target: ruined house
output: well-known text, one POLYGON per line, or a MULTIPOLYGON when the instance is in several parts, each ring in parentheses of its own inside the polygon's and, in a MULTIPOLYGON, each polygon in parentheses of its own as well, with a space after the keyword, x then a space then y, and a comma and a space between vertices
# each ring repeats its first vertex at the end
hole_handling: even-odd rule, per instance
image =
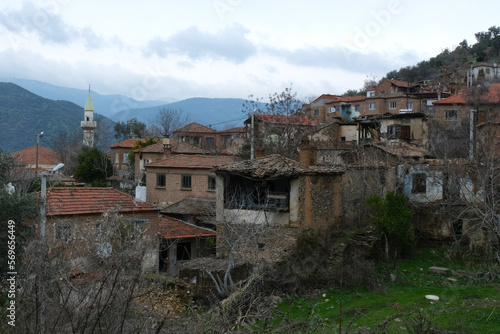
POLYGON ((224 228, 225 223, 235 224, 244 230, 246 226, 271 227, 261 233, 260 238, 265 234, 268 238, 264 241, 256 243, 258 252, 250 254, 255 259, 269 256, 268 252, 271 245, 277 259, 293 246, 297 232, 303 228, 323 227, 332 224, 340 224, 342 215, 342 204, 341 185, 344 169, 336 167, 324 167, 314 165, 315 156, 310 155, 305 145, 301 152, 301 163, 278 155, 271 155, 252 160, 248 160, 220 166, 213 168, 217 178, 216 195, 216 217, 219 234, 218 238, 224 238, 224 228), (275 239, 270 240, 269 235, 279 231, 275 239))
POLYGON ((199 257, 207 257, 215 253, 215 240, 216 232, 210 229, 201 227, 170 217, 161 217, 158 222, 158 233, 161 239, 159 249, 159 272, 166 273, 173 276, 178 276, 178 269, 181 264, 199 257))

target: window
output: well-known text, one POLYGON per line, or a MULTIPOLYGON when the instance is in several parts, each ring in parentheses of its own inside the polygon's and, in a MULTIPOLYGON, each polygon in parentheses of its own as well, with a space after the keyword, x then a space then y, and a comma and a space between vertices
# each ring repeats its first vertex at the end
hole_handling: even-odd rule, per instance
POLYGON ((330 107, 329 110, 330 113, 338 112, 339 110, 339 106, 332 106, 334 107, 330 107))
POLYGON ((130 235, 132 238, 135 237, 140 237, 144 232, 144 226, 145 220, 139 220, 135 221, 132 221, 130 227, 130 235))
POLYGON ((417 193, 426 193, 426 174, 424 173, 417 173, 413 175, 412 193, 416 194, 417 193))
POLYGON ((355 107, 355 111, 358 112, 360 111, 360 104, 356 104, 355 107))
POLYGON ((166 185, 166 177, 164 173, 159 173, 161 174, 157 174, 157 181, 156 186, 159 187, 165 187, 166 185))
POLYGON ((210 191, 214 191, 216 188, 216 178, 212 176, 208 176, 208 190, 210 191))
POLYGON ((456 110, 446 110, 445 113, 445 119, 453 121, 458 119, 458 111, 456 110))
POLYGON ((315 111, 314 111, 316 116, 320 115, 319 114, 319 109, 315 109, 315 111))
POLYGON ((375 96, 375 91, 368 91, 367 93, 367 97, 371 97, 375 96))
POLYGON ((192 140, 192 144, 197 145, 199 145, 201 140, 200 141, 200 137, 193 137, 192 140))
POLYGON ((57 225, 56 228, 55 234, 55 238, 56 240, 60 240, 67 243, 70 239, 70 226, 68 225, 57 225))
POLYGON ((392 126, 388 126, 387 138, 390 139, 397 139, 410 140, 411 138, 410 126, 394 125, 390 125, 392 126))
POLYGON ((396 109, 396 102, 390 102, 389 105, 389 109, 396 109))
POLYGON ((191 175, 182 175, 181 178, 181 188, 184 189, 191 189, 191 175))
POLYGON ((119 162, 119 156, 117 152, 114 152, 113 155, 113 163, 118 164, 119 162))
POLYGON ((129 161, 128 160, 129 153, 127 152, 125 153, 123 153, 123 162, 124 164, 128 164, 129 161))
POLYGON ((369 105, 369 109, 371 110, 375 109, 375 102, 370 102, 369 105))
POLYGON ((207 137, 206 139, 206 143, 207 147, 212 148, 215 146, 215 141, 214 137, 207 137))
POLYGON ((407 109, 409 110, 413 110, 413 102, 407 102, 407 109))

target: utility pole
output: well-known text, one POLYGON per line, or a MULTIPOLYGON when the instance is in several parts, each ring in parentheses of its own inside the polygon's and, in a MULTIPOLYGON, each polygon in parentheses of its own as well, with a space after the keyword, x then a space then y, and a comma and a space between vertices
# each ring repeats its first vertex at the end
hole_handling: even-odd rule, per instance
POLYGON ((36 177, 38 173, 39 159, 39 138, 42 137, 43 137, 43 131, 35 136, 37 136, 36 157, 36 162, 35 177, 36 177))
POLYGON ((255 108, 251 114, 251 154, 250 159, 253 160, 255 159, 255 138, 254 121, 255 112, 258 110, 256 109, 255 108))

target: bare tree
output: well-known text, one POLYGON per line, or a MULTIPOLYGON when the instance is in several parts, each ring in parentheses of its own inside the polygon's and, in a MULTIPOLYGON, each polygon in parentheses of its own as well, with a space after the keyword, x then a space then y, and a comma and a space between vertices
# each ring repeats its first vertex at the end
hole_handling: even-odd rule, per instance
POLYGON ((72 175, 74 172, 78 163, 78 155, 80 154, 82 145, 82 136, 81 129, 77 129, 71 133, 64 132, 60 132, 52 138, 51 142, 51 146, 53 150, 59 154, 62 160, 61 162, 65 164, 64 168, 64 172, 68 175, 72 175))
MULTIPOLYGON (((9 333, 8 329, 16 329, 15 333, 166 333, 167 322, 168 310, 158 311, 162 305, 153 305, 143 296, 148 296, 163 284, 155 284, 154 277, 143 275, 143 264, 150 254, 156 235, 142 230, 143 234, 127 233, 130 229, 117 210, 110 210, 102 215, 100 222, 94 227, 87 223, 85 227, 77 228, 82 222, 73 224, 74 230, 66 243, 48 245, 46 239, 31 241, 25 248, 22 255, 22 265, 18 270, 18 282, 20 289, 16 298, 16 328, 9 328, 2 322, 0 332, 9 333)), ((180 327, 194 331, 194 326, 177 318, 180 327)))
POLYGON ((184 113, 182 110, 172 109, 165 107, 161 108, 154 121, 153 124, 148 127, 147 132, 148 136, 154 138, 160 138, 166 135, 171 136, 172 132, 188 124, 190 117, 188 113, 184 113))
POLYGON ((250 117, 261 119, 259 128, 255 129, 253 140, 256 148, 264 149, 267 154, 279 154, 294 159, 298 158, 298 148, 303 138, 313 131, 313 127, 304 116, 302 108, 303 104, 297 97, 297 93, 293 91, 291 84, 283 92, 270 94, 267 103, 263 103, 264 98, 254 98, 251 94, 244 104, 242 111, 250 117))

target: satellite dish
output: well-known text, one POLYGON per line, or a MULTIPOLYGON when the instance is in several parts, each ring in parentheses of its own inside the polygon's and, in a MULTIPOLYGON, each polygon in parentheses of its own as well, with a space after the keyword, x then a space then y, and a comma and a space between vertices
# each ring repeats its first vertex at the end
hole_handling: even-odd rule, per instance
POLYGON ((107 242, 104 242, 100 244, 97 251, 97 256, 104 259, 104 258, 108 258, 111 254, 112 252, 112 248, 111 244, 107 242))

